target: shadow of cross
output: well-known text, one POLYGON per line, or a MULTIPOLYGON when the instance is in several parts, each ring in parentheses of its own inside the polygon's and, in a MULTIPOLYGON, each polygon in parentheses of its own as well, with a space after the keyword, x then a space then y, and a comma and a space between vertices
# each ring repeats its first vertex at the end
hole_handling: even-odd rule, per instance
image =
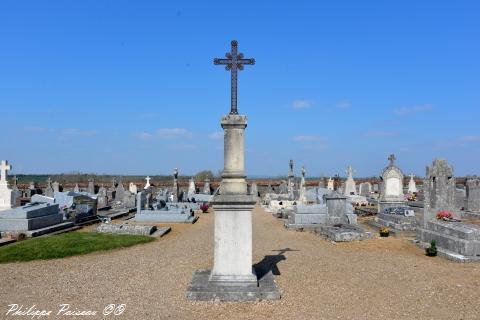
POLYGON ((279 253, 275 255, 268 255, 264 257, 261 261, 253 265, 258 279, 262 279, 264 276, 270 272, 274 275, 279 275, 281 274, 278 268, 277 264, 281 261, 286 260, 285 253, 292 251, 301 251, 289 248, 283 248, 285 249, 273 250, 279 253))

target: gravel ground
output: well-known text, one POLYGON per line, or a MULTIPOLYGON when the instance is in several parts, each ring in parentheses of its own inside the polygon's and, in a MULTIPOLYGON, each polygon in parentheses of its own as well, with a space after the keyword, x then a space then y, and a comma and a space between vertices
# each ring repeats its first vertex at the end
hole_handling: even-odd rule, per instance
MULTIPOLYGON (((70 310, 93 310, 98 312, 97 317, 78 317, 74 318, 102 318, 101 313, 107 304, 126 304, 126 311, 116 319, 418 319, 480 319, 480 264, 456 264, 441 258, 428 258, 405 238, 376 238, 361 242, 336 244, 326 241, 311 233, 286 231, 281 222, 257 207, 254 211, 254 263, 261 261, 265 256, 282 254, 274 250, 291 249, 279 257, 277 282, 283 293, 282 300, 250 303, 192 302, 185 300, 186 289, 194 270, 211 268, 213 251, 213 214, 202 215, 195 225, 174 224, 170 233, 154 242, 128 248, 56 260, 6 264, 0 265, 0 319, 23 319, 28 317, 9 317, 5 315, 9 304, 15 303, 28 308, 35 304, 37 309, 53 310, 52 315, 58 311, 58 305, 64 303, 71 304, 70 310)), ((42 319, 58 318, 51 316, 42 319)), ((104 319, 113 318, 112 314, 104 319)))

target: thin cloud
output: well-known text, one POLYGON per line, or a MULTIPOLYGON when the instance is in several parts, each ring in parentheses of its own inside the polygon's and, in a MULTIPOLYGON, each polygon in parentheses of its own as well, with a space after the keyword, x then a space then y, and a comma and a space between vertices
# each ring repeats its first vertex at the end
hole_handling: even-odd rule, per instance
POLYGON ((421 105, 410 107, 403 107, 392 110, 394 114, 400 116, 404 116, 406 115, 419 113, 426 112, 433 110, 433 106, 430 104, 423 104, 425 105, 421 105))
POLYGON ((385 131, 370 131, 364 133, 363 136, 367 138, 382 137, 390 137, 398 135, 398 133, 397 132, 385 131))
POLYGON ((480 136, 472 135, 467 135, 469 136, 464 136, 454 139, 449 139, 441 140, 437 141, 434 145, 434 149, 442 149, 459 148, 472 147, 472 145, 477 145, 480 141, 480 136))
POLYGON ((97 135, 97 131, 95 130, 87 130, 75 128, 68 128, 58 129, 42 127, 32 126, 25 126, 24 129, 26 132, 39 133, 57 133, 58 135, 71 136, 93 136, 97 135))
POLYGON ((75 128, 66 128, 68 129, 63 129, 61 130, 61 134, 68 135, 87 136, 93 136, 97 135, 97 131, 93 130, 83 130, 75 128))
POLYGON ((295 109, 305 109, 309 108, 313 106, 313 102, 311 100, 297 99, 299 100, 294 100, 292 103, 292 107, 295 109))
POLYGON ((464 136, 459 139, 460 141, 467 142, 476 142, 480 141, 480 136, 477 136, 471 135, 469 136, 464 136))
POLYGON ((208 135, 208 138, 212 140, 222 140, 224 137, 224 133, 221 131, 217 131, 219 132, 214 132, 208 135))
POLYGON ((157 113, 142 113, 138 115, 138 118, 143 119, 152 119, 157 117, 160 115, 157 113))
POLYGON ((24 129, 24 131, 36 133, 43 133, 56 131, 53 129, 43 127, 33 126, 26 126, 22 129, 24 129))
POLYGON ((300 135, 293 137, 293 141, 299 142, 301 145, 301 149, 309 151, 314 151, 323 150, 327 148, 328 148, 327 140, 323 137, 314 135, 300 135))
POLYGON ((320 141, 326 140, 322 137, 313 135, 299 135, 297 136, 296 136, 292 139, 293 141, 302 142, 320 141))
POLYGON ((194 144, 181 144, 177 145, 178 144, 171 146, 171 149, 178 150, 195 150, 199 149, 199 146, 194 144))
POLYGON ((138 133, 133 133, 132 136, 140 140, 144 140, 145 141, 149 140, 153 138, 153 135, 151 133, 145 132, 136 132, 138 133))
POLYGON ((320 143, 308 144, 307 144, 303 146, 302 147, 303 150, 312 151, 324 150, 328 148, 329 145, 327 143, 321 142, 320 143))
POLYGON ((169 140, 183 138, 190 138, 194 136, 191 132, 184 128, 161 128, 156 130, 156 136, 161 139, 169 140))
POLYGON ((337 108, 340 109, 347 109, 351 107, 351 102, 347 100, 343 100, 339 102, 336 105, 337 108))

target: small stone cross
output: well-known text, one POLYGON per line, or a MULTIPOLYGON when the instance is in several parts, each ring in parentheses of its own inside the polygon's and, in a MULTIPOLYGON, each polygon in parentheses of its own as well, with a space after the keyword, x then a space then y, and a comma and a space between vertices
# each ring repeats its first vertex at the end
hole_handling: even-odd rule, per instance
POLYGON ((396 159, 395 155, 393 154, 391 154, 388 158, 389 162, 390 160, 390 165, 393 166, 396 159))

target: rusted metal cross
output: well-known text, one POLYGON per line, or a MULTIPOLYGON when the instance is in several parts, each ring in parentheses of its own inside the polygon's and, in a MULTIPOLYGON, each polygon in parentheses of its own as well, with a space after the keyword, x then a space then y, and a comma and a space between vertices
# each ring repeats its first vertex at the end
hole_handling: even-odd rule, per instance
POLYGON ((230 114, 238 114, 237 105, 237 70, 243 70, 243 65, 255 65, 255 59, 244 59, 242 53, 237 53, 238 42, 234 39, 231 43, 231 52, 226 53, 226 59, 216 58, 214 60, 214 65, 225 65, 225 69, 228 71, 231 71, 231 109, 230 114))

